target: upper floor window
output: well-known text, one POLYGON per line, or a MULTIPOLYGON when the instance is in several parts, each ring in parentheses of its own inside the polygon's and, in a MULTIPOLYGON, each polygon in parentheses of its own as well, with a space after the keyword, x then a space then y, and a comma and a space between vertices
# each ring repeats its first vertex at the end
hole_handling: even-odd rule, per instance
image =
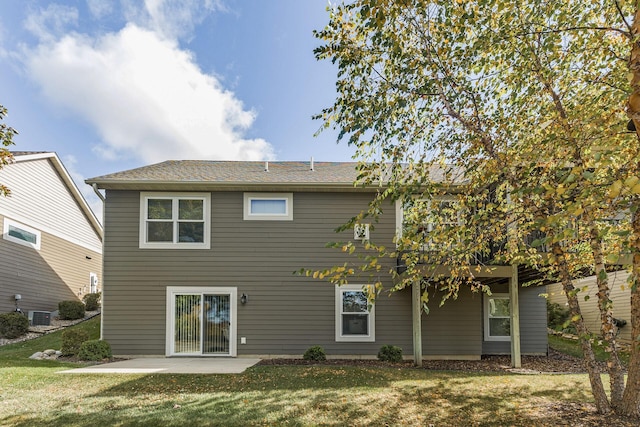
POLYGON ((169 248, 198 249, 210 249, 210 193, 164 193, 144 192, 140 194, 141 205, 140 210, 141 214, 140 229, 140 248, 150 248, 154 249, 169 248))
POLYGON ((441 196, 430 199, 415 198, 402 205, 398 201, 397 210, 397 229, 398 237, 409 234, 419 236, 424 245, 431 246, 435 244, 429 236, 434 230, 452 228, 461 224, 461 210, 458 202, 453 196, 441 196))
POLYGON ((493 294, 491 295, 484 295, 484 336, 486 341, 510 341, 510 305, 509 294, 493 294))
POLYGON ((22 224, 6 218, 4 219, 3 238, 6 240, 26 246, 31 247, 36 250, 40 250, 41 244, 41 235, 40 231, 22 224))
POLYGON ((244 193, 244 220, 293 220, 293 193, 244 193))
POLYGON ((343 285, 341 286, 336 286, 336 341, 353 342, 371 342, 375 341, 375 330, 374 305, 370 306, 365 288, 361 285, 343 285))

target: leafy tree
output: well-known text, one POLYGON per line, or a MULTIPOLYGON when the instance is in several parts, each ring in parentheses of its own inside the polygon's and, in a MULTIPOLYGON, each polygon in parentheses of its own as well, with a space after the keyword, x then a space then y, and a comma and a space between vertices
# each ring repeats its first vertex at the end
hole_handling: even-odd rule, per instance
MULTIPOLYGON (((370 243, 371 254, 361 260, 360 270, 376 271, 378 257, 401 255, 407 271, 397 278, 396 290, 423 280, 425 256, 431 265, 444 264, 450 268, 451 277, 438 277, 426 271, 429 285, 445 289, 445 298, 456 296, 461 284, 489 291, 473 279, 473 267, 484 262, 487 255, 498 254, 490 261, 525 265, 538 269, 543 278, 562 282, 572 318, 579 333, 597 409, 603 413, 612 411, 640 417, 640 347, 634 344, 626 388, 615 342, 616 333, 605 265, 625 250, 633 249, 632 302, 632 335, 640 338, 640 300, 635 279, 640 273, 640 222, 638 210, 640 144, 626 129, 627 113, 640 130, 640 93, 640 49, 637 45, 639 20, 629 23, 636 9, 626 10, 614 1, 588 0, 557 3, 537 0, 514 3, 502 0, 460 1, 359 0, 330 8, 330 23, 316 35, 324 44, 315 50, 318 59, 330 59, 338 65, 337 100, 317 117, 340 130, 340 138, 355 146, 360 160, 360 184, 387 183, 366 211, 353 218, 347 227, 369 215, 375 219, 391 199, 411 207, 395 251, 370 243), (572 280, 587 273, 596 275, 603 336, 608 346, 611 401, 607 398, 591 346, 592 335, 582 320, 578 295, 572 280), (427 201, 451 194, 462 221, 451 221, 451 207, 437 208, 427 201), (632 212, 633 221, 613 221, 622 212, 632 212), (629 67, 636 77, 629 88, 629 67), (627 60, 631 42, 631 62, 627 60)), ((341 284, 357 269, 343 265, 317 274, 341 284)), ((423 302, 428 301, 428 287, 423 290, 423 302)))
MULTIPOLYGON (((9 147, 14 144, 12 137, 18 133, 12 128, 3 123, 0 123, 0 169, 11 161, 13 157, 8 148, 9 147)), ((10 190, 4 185, 0 184, 0 196, 6 196, 10 194, 10 190)), ((7 109, 4 106, 0 105, 0 121, 4 120, 7 113, 7 109)))

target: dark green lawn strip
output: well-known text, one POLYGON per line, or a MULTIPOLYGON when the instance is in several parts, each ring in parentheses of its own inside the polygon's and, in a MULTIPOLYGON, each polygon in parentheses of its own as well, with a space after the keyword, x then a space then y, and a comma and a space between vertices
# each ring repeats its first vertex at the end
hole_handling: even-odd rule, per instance
MULTIPOLYGON (((48 349, 60 350, 62 343, 62 331, 58 331, 44 335, 36 339, 21 342, 0 347, 0 367, 5 366, 58 366, 60 362, 33 361, 27 358, 36 352, 48 349)), ((96 316, 72 327, 84 330, 89 334, 90 339, 99 339, 100 335, 100 316, 96 316)))
MULTIPOLYGON (((553 335, 549 335, 549 346, 555 350, 576 357, 583 358, 583 353, 579 342, 575 340, 553 335)), ((597 360, 602 362, 608 360, 609 356, 601 342, 597 341, 593 345, 594 353, 597 360)), ((628 363, 630 355, 628 351, 622 350, 619 352, 621 360, 625 365, 628 363)))

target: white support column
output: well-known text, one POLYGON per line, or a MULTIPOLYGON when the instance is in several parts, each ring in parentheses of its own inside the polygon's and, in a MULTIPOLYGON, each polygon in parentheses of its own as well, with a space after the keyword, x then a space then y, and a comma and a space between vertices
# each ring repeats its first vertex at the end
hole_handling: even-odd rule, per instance
POLYGON ((422 366, 422 342, 421 319, 421 315, 422 311, 421 306, 421 286, 420 280, 415 280, 412 286, 412 303, 413 337, 413 347, 414 365, 420 367, 422 366))
POLYGON ((518 269, 517 265, 512 265, 512 275, 509 279, 510 311, 511 337, 511 366, 514 368, 521 368, 521 362, 520 331, 519 296, 518 269))

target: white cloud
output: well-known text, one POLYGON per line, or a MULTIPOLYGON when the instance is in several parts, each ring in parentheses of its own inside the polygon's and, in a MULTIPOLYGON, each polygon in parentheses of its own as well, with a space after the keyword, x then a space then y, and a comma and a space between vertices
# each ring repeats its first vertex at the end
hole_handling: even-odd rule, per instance
POLYGON ((41 10, 39 13, 35 13, 28 16, 25 22, 24 27, 42 40, 50 41, 55 37, 59 36, 65 32, 70 25, 76 25, 78 20, 78 13, 77 9, 71 7, 55 4, 49 4, 46 9, 41 10))
POLYGON ((188 38, 194 30, 195 26, 199 24, 212 12, 226 10, 222 0, 146 0, 142 3, 138 0, 123 0, 123 11, 127 21, 148 29, 167 38, 174 39, 188 38))
MULTIPOLYGON (((45 35, 45 25, 32 25, 41 39, 40 45, 24 51, 25 65, 28 73, 40 86, 47 99, 83 118, 97 129, 104 144, 93 149, 107 158, 133 155, 148 163, 171 159, 197 158, 241 160, 257 160, 274 158, 272 146, 262 139, 245 139, 244 135, 255 119, 255 113, 246 109, 233 93, 223 87, 215 76, 204 73, 198 66, 192 53, 180 48, 176 40, 166 37, 166 32, 153 31, 131 23, 118 32, 92 37, 75 33, 69 33, 61 37, 45 35)), ((167 9, 167 2, 146 1, 160 4, 152 15, 163 18, 171 9, 167 9)), ((189 16, 177 17, 174 22, 189 20, 189 16)), ((42 23, 42 19, 34 17, 32 21, 42 23)))
POLYGON ((112 0, 87 0, 87 5, 92 16, 97 19, 100 19, 112 13, 114 4, 112 0))

